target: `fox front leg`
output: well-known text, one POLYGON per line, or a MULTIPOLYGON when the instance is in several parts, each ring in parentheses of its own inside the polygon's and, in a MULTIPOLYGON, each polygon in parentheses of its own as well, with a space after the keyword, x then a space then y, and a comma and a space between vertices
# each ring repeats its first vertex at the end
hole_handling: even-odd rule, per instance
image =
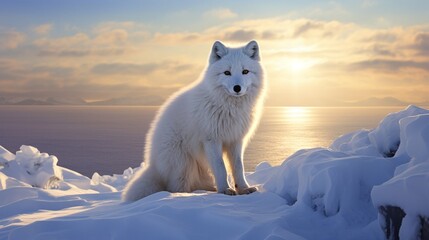
POLYGON ((235 190, 229 186, 227 179, 227 174, 224 162, 222 156, 222 146, 221 142, 213 141, 214 140, 209 140, 204 143, 204 150, 208 161, 210 165, 215 178, 218 193, 223 193, 229 195, 235 195, 237 194, 235 190))
POLYGON ((247 181, 246 181, 243 164, 243 149, 242 144, 243 143, 239 142, 238 143, 234 143, 230 145, 227 149, 227 156, 230 163, 231 168, 234 179, 234 181, 236 185, 236 189, 239 194, 249 194, 258 190, 257 189, 256 187, 250 187, 247 181))

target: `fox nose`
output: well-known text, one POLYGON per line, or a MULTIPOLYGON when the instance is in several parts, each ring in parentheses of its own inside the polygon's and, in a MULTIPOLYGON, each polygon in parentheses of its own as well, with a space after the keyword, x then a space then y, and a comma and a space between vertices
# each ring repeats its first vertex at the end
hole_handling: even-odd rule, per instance
POLYGON ((239 93, 241 90, 241 86, 239 85, 235 85, 233 88, 233 90, 237 93, 239 93))

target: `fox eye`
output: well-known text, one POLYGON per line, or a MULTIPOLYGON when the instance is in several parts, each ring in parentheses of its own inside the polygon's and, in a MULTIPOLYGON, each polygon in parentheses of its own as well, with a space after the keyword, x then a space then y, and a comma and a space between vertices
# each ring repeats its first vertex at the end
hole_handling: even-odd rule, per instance
POLYGON ((230 76, 231 74, 231 72, 229 71, 225 71, 224 73, 225 75, 230 76))
POLYGON ((245 69, 242 71, 242 75, 243 74, 245 75, 249 73, 249 70, 245 69))

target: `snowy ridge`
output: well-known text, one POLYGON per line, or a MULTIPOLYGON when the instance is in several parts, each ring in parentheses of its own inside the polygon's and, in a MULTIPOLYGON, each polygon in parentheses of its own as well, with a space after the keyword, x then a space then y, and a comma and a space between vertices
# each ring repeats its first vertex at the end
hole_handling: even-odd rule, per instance
POLYGON ((29 146, 23 146, 15 155, 0 146, 0 239, 204 239, 384 239, 385 219, 379 212, 380 206, 397 206, 406 213, 399 231, 400 239, 417 239, 420 235, 420 220, 429 216, 429 111, 415 106, 410 106, 402 111, 390 114, 373 130, 361 130, 338 137, 330 147, 300 150, 285 160, 282 165, 273 167, 263 161, 248 177, 249 182, 259 186, 260 191, 249 195, 229 196, 203 191, 192 193, 174 193, 160 192, 128 205, 120 202, 120 192, 136 170, 129 168, 122 175, 104 176, 94 173, 91 179, 71 170, 58 166, 58 159, 29 146))

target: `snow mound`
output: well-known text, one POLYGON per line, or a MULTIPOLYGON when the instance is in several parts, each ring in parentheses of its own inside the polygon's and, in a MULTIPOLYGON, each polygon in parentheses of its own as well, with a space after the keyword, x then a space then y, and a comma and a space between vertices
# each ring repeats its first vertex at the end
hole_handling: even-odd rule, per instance
POLYGON ((44 189, 55 189, 62 190, 66 193, 70 189, 80 192, 86 191, 89 193, 112 192, 118 191, 117 188, 122 189, 126 182, 133 173, 133 169, 126 169, 122 175, 106 176, 101 176, 94 172, 93 180, 89 178, 69 169, 64 168, 57 165, 58 161, 57 157, 46 153, 42 153, 35 147, 22 145, 16 156, 1 146, 0 147, 0 190, 18 186, 36 187, 44 189))
POLYGON ((362 155, 386 157, 393 157, 400 144, 400 120, 410 116, 428 113, 428 110, 411 105, 404 110, 395 113, 391 113, 386 116, 374 130, 361 130, 340 136, 331 144, 330 148, 333 150, 355 155, 362 155))
POLYGON ((365 129, 344 135, 335 140, 330 147, 301 150, 289 157, 279 166, 272 166, 264 161, 258 165, 253 173, 246 173, 250 183, 259 186, 260 191, 249 195, 229 196, 203 191, 191 193, 175 193, 159 192, 133 203, 125 204, 120 201, 120 192, 137 169, 127 168, 122 175, 104 176, 94 173, 91 179, 71 170, 57 166, 58 158, 41 153, 35 147, 23 146, 15 155, 0 146, 0 239, 203 239, 385 239, 391 228, 386 220, 389 216, 381 214, 386 207, 393 206, 402 209, 405 214, 398 233, 401 239, 416 239, 421 232, 422 220, 429 217, 429 111, 415 106, 410 106, 402 111, 387 115, 374 130, 365 129))
MULTIPOLYGON (((408 214, 404 222, 405 226, 413 226, 413 231, 406 227, 400 230, 411 240, 419 230, 418 223, 420 217, 429 217, 429 155, 429 111, 415 106, 410 106, 405 110, 390 114, 382 120, 378 127, 372 130, 361 130, 342 136, 335 140, 329 149, 319 148, 299 151, 284 161, 277 171, 272 171, 271 177, 265 179, 262 187, 285 198, 288 204, 297 208, 307 208, 319 213, 324 216, 342 219, 356 226, 364 227, 377 218, 378 207, 391 205, 400 207, 408 214), (407 221, 412 216, 413 220, 407 221), (411 231, 414 235, 409 235, 411 231)), ((383 223, 383 216, 379 216, 382 227, 386 227, 383 223)))
MULTIPOLYGON (((17 180, 35 187, 46 188, 52 188, 57 187, 58 181, 62 180, 62 174, 60 168, 57 166, 58 160, 55 156, 51 156, 46 153, 40 153, 39 150, 33 147, 23 145, 15 156, 2 147, 0 145, 0 162, 3 168, 2 170, 3 174, 12 177, 17 180)), ((3 186, 7 188, 7 185, 3 186)))
POLYGON ((126 184, 134 174, 141 167, 135 168, 134 169, 130 167, 129 168, 124 170, 122 174, 113 174, 112 176, 108 175, 102 175, 104 176, 99 175, 96 171, 91 178, 91 183, 97 185, 101 184, 105 184, 110 186, 114 186, 116 190, 123 190, 126 184))
MULTIPOLYGON (((400 124, 400 134, 402 142, 398 151, 398 155, 406 156, 407 161, 410 158, 409 162, 397 167, 393 177, 389 180, 379 186, 375 186, 372 192, 372 198, 375 206, 381 207, 384 206, 395 206, 401 208, 406 215, 402 221, 402 226, 399 233, 400 239, 417 239, 420 232, 419 224, 422 219, 429 217, 429 121, 429 114, 420 114, 422 115, 413 116, 401 119, 400 124)), ((390 228, 385 223, 385 216, 380 215, 380 224, 385 228, 390 228)))

